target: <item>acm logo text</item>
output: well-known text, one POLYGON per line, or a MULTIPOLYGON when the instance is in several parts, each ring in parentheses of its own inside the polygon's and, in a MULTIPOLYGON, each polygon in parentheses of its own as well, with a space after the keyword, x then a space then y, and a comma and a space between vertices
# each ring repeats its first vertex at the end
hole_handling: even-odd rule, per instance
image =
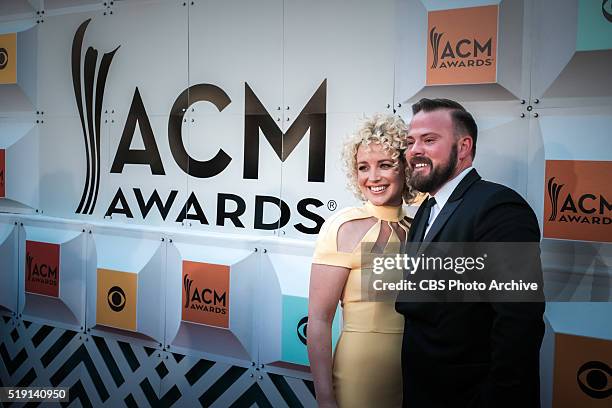
POLYGON ((548 220, 557 222, 587 224, 597 224, 608 225, 612 224, 612 219, 610 215, 612 211, 612 203, 608 201, 603 194, 588 193, 575 197, 570 193, 562 194, 565 184, 561 184, 556 181, 556 177, 550 177, 547 183, 547 193, 549 201, 551 205, 551 212, 548 220))
MULTIPOLYGON (((244 129, 243 148, 243 179, 258 179, 260 130, 282 163, 286 161, 309 130, 308 182, 325 182, 326 120, 326 103, 327 81, 324 80, 287 131, 283 133, 249 85, 245 83, 244 129)), ((96 207, 100 182, 100 138, 101 114, 107 77, 111 63, 120 46, 103 56, 97 70, 97 51, 90 46, 85 53, 83 70, 84 78, 80 76, 83 39, 90 19, 82 23, 75 33, 72 48, 72 74, 75 97, 80 116, 87 158, 86 179, 81 198, 75 213, 91 215, 96 207), (93 94, 95 84, 95 101, 93 94)), ((188 108, 195 103, 204 101, 213 104, 220 113, 231 103, 231 98, 218 86, 211 84, 196 84, 182 91, 172 106, 168 123, 168 142, 174 162, 189 176, 200 179, 212 178, 224 171, 233 159, 222 148, 209 160, 199 161, 190 156, 183 142, 181 127, 188 108)), ((163 177, 166 173, 140 91, 136 86, 130 109, 112 165, 110 172, 121 174, 126 164, 149 166, 152 175, 163 177), (130 149, 137 123, 141 132, 144 149, 130 149)), ((256 194, 253 229, 270 230, 282 228, 289 222, 291 210, 287 203, 278 197, 256 194), (264 222, 263 217, 265 205, 276 205, 280 211, 279 219, 273 222, 264 222)), ((246 212, 247 204, 240 195, 229 192, 219 192, 217 196, 217 214, 215 225, 224 226, 226 221, 231 221, 237 228, 246 228, 240 217, 246 212), (230 203, 237 208, 233 211, 226 211, 226 203, 230 203)), ((155 188, 147 199, 137 185, 132 189, 143 219, 147 218, 154 206, 164 221, 174 207, 179 190, 172 190, 164 202, 155 188)), ((325 204, 316 198, 306 197, 297 203, 296 210, 303 217, 314 222, 314 227, 300 223, 293 226, 304 234, 317 234, 324 218, 312 211, 308 207, 319 208, 325 204)), ((175 222, 181 223, 188 219, 195 220, 205 225, 210 224, 195 193, 190 191, 187 199, 175 218, 175 222)), ((123 190, 119 187, 104 215, 120 214, 128 218, 135 218, 123 190)))

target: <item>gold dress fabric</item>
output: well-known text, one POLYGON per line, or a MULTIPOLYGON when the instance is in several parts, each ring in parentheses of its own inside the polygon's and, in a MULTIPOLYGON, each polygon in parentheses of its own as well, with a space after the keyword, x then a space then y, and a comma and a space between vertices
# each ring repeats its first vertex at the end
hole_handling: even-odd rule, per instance
POLYGON ((401 407, 402 399, 401 350, 404 318, 394 310, 394 303, 373 302, 363 301, 361 294, 361 243, 381 243, 380 252, 390 253, 390 247, 395 251, 405 239, 409 225, 401 207, 379 206, 367 202, 364 206, 345 209, 326 221, 321 230, 314 253, 313 263, 327 265, 346 267, 350 270, 341 298, 343 310, 343 330, 334 352, 333 365, 333 380, 336 399, 340 407, 401 407), (346 230, 351 230, 350 242, 358 242, 351 252, 339 250, 344 239, 343 235, 346 230), (342 230, 341 226, 356 221, 355 227, 342 230))

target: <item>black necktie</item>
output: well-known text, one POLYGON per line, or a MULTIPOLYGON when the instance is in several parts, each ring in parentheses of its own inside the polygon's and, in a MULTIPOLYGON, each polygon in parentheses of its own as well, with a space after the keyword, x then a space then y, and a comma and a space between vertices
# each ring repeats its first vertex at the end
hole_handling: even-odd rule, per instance
POLYGON ((422 242, 426 234, 425 233, 429 224, 429 220, 431 213, 431 209, 436 203, 435 197, 430 197, 425 204, 425 206, 421 222, 417 231, 419 235, 414 237, 418 239, 418 242, 422 242))

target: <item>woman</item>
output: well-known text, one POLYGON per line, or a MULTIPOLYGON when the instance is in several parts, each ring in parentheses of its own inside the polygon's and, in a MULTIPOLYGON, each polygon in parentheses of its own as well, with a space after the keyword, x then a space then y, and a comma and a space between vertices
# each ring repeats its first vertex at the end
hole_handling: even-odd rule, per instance
POLYGON ((393 303, 363 301, 361 294, 361 242, 374 243, 381 253, 388 245, 405 243, 409 224, 402 210, 402 202, 411 202, 413 195, 406 182, 405 160, 403 153, 407 128, 402 119, 396 116, 378 114, 364 121, 360 128, 344 145, 343 158, 350 186, 361 200, 366 201, 363 206, 343 209, 326 221, 322 228, 316 245, 311 272, 309 294, 308 351, 319 407, 388 407, 401 406, 402 396, 401 364, 400 359, 404 318, 395 312, 393 303), (332 360, 331 341, 331 326, 339 299, 343 307, 343 329, 332 360))

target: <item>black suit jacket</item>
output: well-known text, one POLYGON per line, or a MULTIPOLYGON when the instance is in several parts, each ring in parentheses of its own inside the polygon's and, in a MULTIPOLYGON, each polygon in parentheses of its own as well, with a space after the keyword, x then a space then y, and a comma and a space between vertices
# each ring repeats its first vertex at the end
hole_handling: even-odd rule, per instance
MULTIPOLYGON (((414 408, 457 407, 539 407, 539 351, 544 331, 543 314, 544 302, 520 303, 428 303, 402 302, 400 296, 395 309, 406 317, 402 353, 404 406, 414 408)), ((431 227, 419 250, 427 252, 427 242, 540 242, 540 233, 535 214, 523 198, 513 190, 501 185, 482 180, 475 169, 467 174, 454 191, 431 227)), ((424 212, 423 204, 416 214, 408 239, 412 242, 424 212)), ((541 276, 541 271, 538 256, 538 270, 541 276)))

